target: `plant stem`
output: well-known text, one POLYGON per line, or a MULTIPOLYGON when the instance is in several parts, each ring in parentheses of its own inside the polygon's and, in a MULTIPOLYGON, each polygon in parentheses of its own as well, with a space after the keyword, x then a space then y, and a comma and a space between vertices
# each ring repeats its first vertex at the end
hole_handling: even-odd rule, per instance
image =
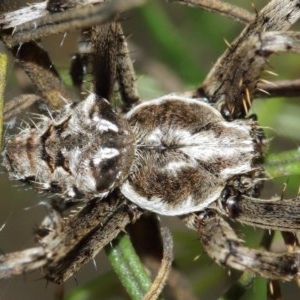
POLYGON ((3 114, 4 98, 4 94, 6 83, 6 75, 7 61, 7 57, 5 54, 1 53, 0 54, 0 150, 1 148, 2 139, 3 123, 3 114))
POLYGON ((114 270, 117 274, 123 285, 130 296, 134 300, 139 300, 143 298, 143 297, 151 287, 151 280, 145 270, 131 243, 129 236, 125 234, 121 234, 112 242, 112 246, 108 245, 104 248, 114 270))

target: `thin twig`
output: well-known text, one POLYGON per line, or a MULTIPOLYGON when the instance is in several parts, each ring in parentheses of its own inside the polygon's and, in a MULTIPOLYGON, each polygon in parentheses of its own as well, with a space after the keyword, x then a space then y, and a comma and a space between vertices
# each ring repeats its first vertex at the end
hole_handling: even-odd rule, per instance
POLYGON ((166 228, 161 228, 161 233, 163 244, 163 250, 164 248, 162 263, 161 261, 161 266, 158 272, 157 276, 153 282, 151 288, 143 298, 143 300, 153 300, 158 298, 162 291, 167 281, 168 277, 169 274, 172 268, 173 254, 173 242, 172 237, 170 231, 166 228))

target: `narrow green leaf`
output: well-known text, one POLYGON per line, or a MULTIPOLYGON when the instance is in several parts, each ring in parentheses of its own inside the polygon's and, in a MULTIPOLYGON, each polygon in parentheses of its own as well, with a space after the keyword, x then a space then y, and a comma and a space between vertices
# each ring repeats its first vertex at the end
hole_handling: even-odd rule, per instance
POLYGON ((295 150, 292 150, 286 151, 276 154, 272 154, 268 155, 265 161, 266 170, 270 176, 275 177, 289 176, 296 175, 300 175, 300 153, 299 149, 295 150))
POLYGON ((121 234, 112 242, 112 246, 108 244, 105 248, 108 257, 114 270, 117 274, 123 285, 130 296, 134 300, 138 300, 142 299, 151 286, 151 280, 145 270, 131 243, 130 238, 125 234, 121 234))

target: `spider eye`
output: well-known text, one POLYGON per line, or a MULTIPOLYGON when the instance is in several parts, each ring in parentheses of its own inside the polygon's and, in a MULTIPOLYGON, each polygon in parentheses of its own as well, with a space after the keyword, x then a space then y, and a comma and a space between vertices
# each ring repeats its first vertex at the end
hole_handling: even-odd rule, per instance
POLYGON ((226 104, 225 102, 221 107, 220 111, 222 115, 224 118, 225 119, 229 121, 232 120, 232 115, 227 105, 226 104))

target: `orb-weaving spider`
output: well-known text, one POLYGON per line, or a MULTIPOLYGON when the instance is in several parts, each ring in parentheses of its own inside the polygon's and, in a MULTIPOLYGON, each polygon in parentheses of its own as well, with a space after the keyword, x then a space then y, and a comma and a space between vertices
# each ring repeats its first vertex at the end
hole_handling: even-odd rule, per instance
MULTIPOLYGON (((272 280, 290 280, 299 278, 299 251, 281 254, 250 249, 244 246, 225 219, 231 219, 262 228, 287 232, 296 232, 299 228, 299 205, 297 199, 279 199, 263 200, 257 199, 266 176, 262 162, 266 143, 263 132, 254 118, 248 116, 252 101, 260 92, 276 93, 276 89, 270 85, 259 85, 259 79, 269 56, 278 52, 299 52, 299 33, 286 30, 300 17, 300 10, 298 1, 283 1, 273 0, 255 16, 244 14, 244 21, 249 23, 241 34, 228 48, 212 69, 201 86, 194 91, 168 95, 142 103, 135 89, 134 76, 121 27, 117 21, 120 12, 126 9, 120 1, 108 1, 103 4, 98 1, 47 1, 41 9, 45 14, 36 19, 12 23, 13 14, 4 14, 2 20, 2 39, 18 60, 20 64, 33 80, 45 102, 56 109, 64 102, 68 103, 60 112, 54 111, 49 117, 39 116, 41 120, 32 127, 27 126, 16 135, 6 139, 3 155, 3 163, 11 178, 29 182, 41 190, 54 193, 64 200, 60 203, 52 203, 50 216, 45 219, 37 232, 38 246, 21 252, 0 256, 1 267, 0 278, 41 268, 44 276, 49 280, 60 283, 72 276, 85 262, 92 258, 130 223, 136 221, 144 210, 162 215, 178 216, 191 228, 196 230, 207 253, 218 263, 238 270, 251 272, 272 280), (73 62, 88 60, 92 62, 93 92, 81 102, 73 103, 44 51, 33 40, 52 33, 51 26, 59 25, 52 30, 56 33, 65 31, 64 23, 73 24, 69 13, 74 14, 76 20, 85 20, 75 24, 73 28, 85 28, 83 35, 86 43, 92 45, 88 53, 77 56, 73 62), (118 85, 123 107, 116 112, 111 105, 114 99, 113 87, 116 80, 118 85), (76 212, 68 218, 60 217, 68 207, 80 203, 76 212), (91 6, 86 3, 97 2, 91 6)), ((140 1, 128 1, 133 5, 140 1)), ((191 4, 193 1, 177 1, 191 4)))

